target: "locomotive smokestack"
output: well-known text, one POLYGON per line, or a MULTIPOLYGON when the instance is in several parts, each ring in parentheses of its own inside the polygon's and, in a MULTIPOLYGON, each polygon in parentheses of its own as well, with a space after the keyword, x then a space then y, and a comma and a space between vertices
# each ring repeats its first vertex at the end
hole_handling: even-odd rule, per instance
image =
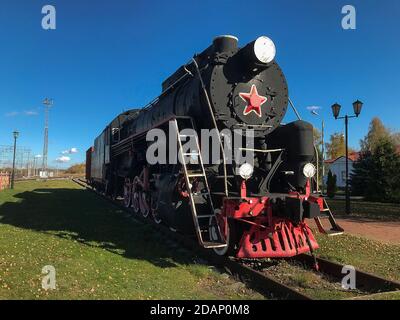
POLYGON ((238 38, 234 36, 230 35, 222 35, 214 38, 213 43, 213 47, 215 52, 219 53, 224 52, 236 52, 238 48, 238 38))

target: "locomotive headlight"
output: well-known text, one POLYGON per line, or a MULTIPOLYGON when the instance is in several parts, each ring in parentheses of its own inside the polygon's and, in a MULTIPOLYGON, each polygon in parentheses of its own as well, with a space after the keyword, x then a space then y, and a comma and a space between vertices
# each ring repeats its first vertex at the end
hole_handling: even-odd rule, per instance
POLYGON ((265 36, 260 36, 262 37, 257 38, 254 43, 254 53, 256 57, 260 62, 264 63, 268 63, 272 61, 275 57, 276 53, 276 48, 272 40, 269 38, 265 36))
POLYGON ((308 178, 312 178, 316 173, 316 167, 311 163, 306 163, 303 168, 303 172, 304 176, 308 178))
POLYGON ((254 169, 252 165, 248 163, 243 163, 239 168, 239 174, 242 178, 246 180, 250 178, 252 176, 254 169))

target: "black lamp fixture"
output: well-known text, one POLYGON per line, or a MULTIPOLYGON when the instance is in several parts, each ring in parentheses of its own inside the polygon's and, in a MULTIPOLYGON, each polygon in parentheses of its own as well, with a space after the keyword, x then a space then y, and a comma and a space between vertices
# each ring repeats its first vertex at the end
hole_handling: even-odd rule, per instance
POLYGON ((361 112, 362 107, 363 103, 361 101, 357 100, 354 102, 353 103, 353 109, 356 116, 357 118, 361 112))
POLYGON ((337 103, 336 103, 331 106, 335 119, 337 119, 339 115, 341 107, 342 106, 337 103))
POLYGON ((331 106, 333 114, 336 120, 337 119, 344 119, 345 121, 345 139, 346 159, 345 161, 346 165, 346 169, 345 173, 346 177, 346 186, 345 190, 346 198, 346 214, 350 214, 350 201, 349 182, 349 178, 348 155, 348 120, 351 118, 355 118, 359 116, 360 115, 363 104, 362 102, 357 99, 354 103, 353 101, 353 107, 354 115, 346 115, 339 117, 339 115, 341 107, 338 103, 336 103, 331 106))
POLYGON ((14 139, 17 139, 19 135, 19 132, 18 131, 14 131, 13 134, 14 139))

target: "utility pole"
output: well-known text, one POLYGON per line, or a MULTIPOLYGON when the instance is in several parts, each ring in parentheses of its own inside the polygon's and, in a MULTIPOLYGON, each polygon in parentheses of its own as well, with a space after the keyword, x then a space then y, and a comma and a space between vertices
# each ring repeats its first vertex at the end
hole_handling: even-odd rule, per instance
POLYGON ((30 151, 28 151, 27 169, 27 176, 29 179, 31 175, 32 161, 31 163, 30 151))
MULTIPOLYGON (((316 116, 320 116, 322 121, 321 132, 321 139, 322 147, 321 145, 322 159, 322 178, 321 180, 322 184, 322 188, 321 193, 324 194, 324 183, 325 169, 324 160, 325 162, 324 151, 325 153, 324 146, 324 126, 325 128, 324 118, 314 109, 312 109, 310 113, 316 116)), ((317 184, 319 184, 319 181, 317 181, 317 184)))
POLYGON ((325 185, 324 181, 325 171, 325 158, 324 151, 325 153, 324 144, 324 129, 325 125, 324 123, 324 119, 322 119, 322 131, 321 136, 322 144, 321 148, 322 154, 322 194, 324 194, 325 185))
POLYGON ((43 154, 42 169, 43 173, 47 178, 47 168, 48 148, 48 127, 49 115, 49 111, 50 107, 54 104, 52 99, 45 98, 43 102, 43 103, 45 107, 45 120, 44 137, 44 141, 43 154))
POLYGON ((14 188, 15 170, 16 151, 16 142, 19 135, 19 133, 18 131, 14 131, 13 133, 14 141, 13 158, 12 174, 11 179, 11 183, 10 188, 12 189, 14 188))

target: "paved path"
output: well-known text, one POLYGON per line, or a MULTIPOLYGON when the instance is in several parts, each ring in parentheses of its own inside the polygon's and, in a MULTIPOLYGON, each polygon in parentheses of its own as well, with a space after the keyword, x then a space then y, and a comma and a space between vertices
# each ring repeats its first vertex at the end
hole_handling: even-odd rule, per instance
MULTIPOLYGON (((364 237, 374 240, 376 240, 387 243, 396 244, 400 245, 400 221, 379 221, 370 219, 358 218, 336 218, 336 220, 340 226, 344 229, 346 233, 364 237)), ((326 223, 325 220, 322 222, 326 223)))

